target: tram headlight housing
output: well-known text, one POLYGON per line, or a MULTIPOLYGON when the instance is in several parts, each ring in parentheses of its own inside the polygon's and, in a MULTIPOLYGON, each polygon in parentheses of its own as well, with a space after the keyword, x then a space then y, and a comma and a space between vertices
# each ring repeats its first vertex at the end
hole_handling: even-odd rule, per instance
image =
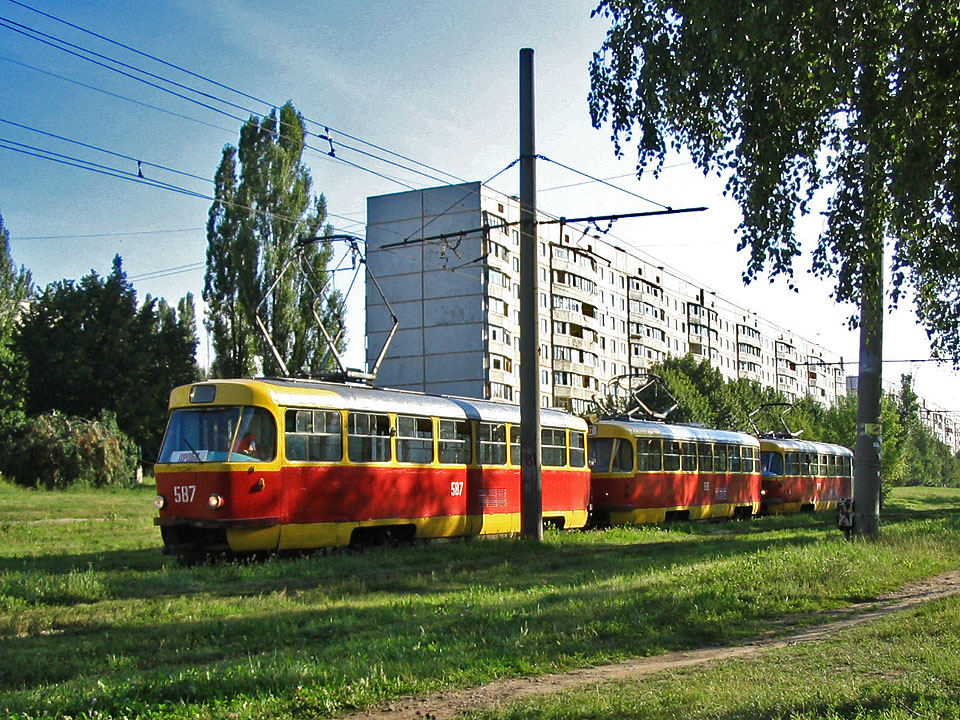
POLYGON ((165 507, 166 503, 165 497, 161 495, 157 495, 154 500, 153 504, 157 510, 161 510, 165 507))
POLYGON ((212 509, 218 509, 222 508, 225 504, 225 499, 221 496, 217 494, 211 494, 208 498, 207 502, 208 506, 212 509))

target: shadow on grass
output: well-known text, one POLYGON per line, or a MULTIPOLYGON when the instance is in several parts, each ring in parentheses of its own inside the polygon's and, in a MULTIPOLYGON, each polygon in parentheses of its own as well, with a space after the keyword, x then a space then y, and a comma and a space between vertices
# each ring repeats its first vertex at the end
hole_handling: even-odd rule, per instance
POLYGON ((147 572, 159 570, 165 564, 171 564, 173 560, 162 555, 161 550, 157 549, 118 550, 73 554, 52 554, 24 557, 0 557, 0 573, 39 572, 48 575, 68 574, 80 571, 96 571, 105 572, 125 570, 147 572))
MULTIPOLYGON (((156 550, 55 556, 42 560, 54 573, 88 569, 105 573, 99 580, 105 599, 139 601, 161 596, 171 599, 143 604, 141 614, 106 623, 93 607, 87 614, 62 613, 41 632, 31 632, 32 615, 23 614, 24 630, 0 638, 0 691, 4 707, 27 712, 38 697, 55 695, 57 713, 74 716, 88 709, 90 688, 103 681, 97 708, 119 714, 165 702, 210 703, 274 693, 292 703, 292 688, 307 684, 337 689, 364 685, 370 695, 354 699, 360 703, 442 684, 477 684, 498 677, 554 671, 619 658, 730 643, 771 628, 784 611, 761 577, 742 577, 743 563, 717 570, 716 560, 745 558, 770 550, 804 547, 823 541, 829 513, 727 524, 681 523, 665 529, 635 528, 594 532, 580 542, 529 543, 513 541, 420 544, 409 547, 253 564, 224 563, 196 568, 172 568, 156 550)), ((26 569, 22 559, 0 558, 0 570, 13 574, 26 569)), ((902 521, 946 516, 939 511, 913 513, 902 521)))

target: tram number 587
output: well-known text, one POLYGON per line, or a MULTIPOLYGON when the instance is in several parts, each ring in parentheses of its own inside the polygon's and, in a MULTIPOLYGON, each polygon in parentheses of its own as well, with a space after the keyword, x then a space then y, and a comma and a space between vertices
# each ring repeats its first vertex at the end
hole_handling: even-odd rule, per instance
POLYGON ((193 501, 196 490, 196 485, 186 485, 182 486, 176 485, 173 488, 174 501, 178 503, 189 503, 193 501))
POLYGON ((464 481, 451 481, 451 496, 461 496, 463 493, 464 485, 464 481))

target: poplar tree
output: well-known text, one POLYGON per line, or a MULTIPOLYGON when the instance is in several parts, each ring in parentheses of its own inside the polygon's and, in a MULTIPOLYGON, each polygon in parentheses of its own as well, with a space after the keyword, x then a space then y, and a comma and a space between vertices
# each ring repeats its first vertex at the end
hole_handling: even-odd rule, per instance
POLYGON ((797 217, 810 211, 820 192, 827 196, 824 225, 813 251, 812 272, 834 280, 834 298, 860 304, 850 321, 861 326, 861 356, 856 450, 854 534, 876 535, 878 512, 884 254, 890 257, 893 305, 909 290, 936 352, 955 359, 960 357, 960 124, 960 6, 953 0, 907 3, 896 0, 771 0, 766 2, 695 0, 602 0, 595 11, 612 25, 591 66, 590 110, 595 126, 611 125, 616 153, 636 137, 639 171, 662 168, 668 147, 687 148, 702 171, 720 173, 742 212, 739 248, 750 252, 743 278, 748 282, 763 274, 792 276, 794 259, 802 252, 795 230, 797 217))
MULTIPOLYGON (((252 117, 241 128, 238 146, 225 146, 215 178, 215 198, 207 218, 207 264, 203 297, 207 305, 206 322, 215 355, 210 372, 215 377, 251 376, 259 369, 266 375, 279 375, 283 371, 255 321, 259 315, 273 344, 291 374, 315 374, 321 371, 326 347, 312 314, 315 293, 323 289, 333 251, 330 241, 298 244, 301 239, 330 236, 324 196, 313 197, 311 175, 301 160, 307 134, 302 118, 290 102, 262 118, 252 117), (301 258, 279 276, 298 252, 301 258)), ((343 298, 334 290, 321 299, 316 309, 332 336, 340 336, 338 351, 345 347, 343 298)))
POLYGON ((9 233, 0 214, 0 431, 13 425, 23 418, 25 405, 25 363, 15 346, 15 333, 20 319, 25 310, 25 303, 32 293, 32 274, 22 266, 18 269, 14 264, 10 252, 9 233))

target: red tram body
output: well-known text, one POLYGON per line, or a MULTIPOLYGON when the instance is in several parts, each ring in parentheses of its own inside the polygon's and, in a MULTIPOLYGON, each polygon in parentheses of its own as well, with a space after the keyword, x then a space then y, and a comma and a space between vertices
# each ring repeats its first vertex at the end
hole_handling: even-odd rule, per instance
POLYGON ((747 518, 759 512, 761 499, 759 463, 760 442, 753 436, 742 433, 637 420, 602 420, 590 425, 589 454, 592 477, 591 501, 594 519, 599 524, 627 524, 658 523, 670 520, 693 520, 730 517, 747 518))
MULTIPOLYGON (((176 388, 171 394, 171 413, 156 469, 158 518, 165 552, 182 556, 217 551, 246 552, 343 546, 366 540, 432 538, 520 532, 519 408, 507 404, 308 380, 280 379, 238 379, 206 382, 176 388)), ((586 460, 586 422, 563 412, 541 411, 543 512, 545 522, 568 528, 584 527, 588 518, 590 475, 586 460)))
POLYGON ((852 497, 852 469, 853 453, 846 447, 831 444, 793 439, 761 437, 760 441, 762 470, 763 512, 773 514, 827 510, 836 508, 839 500, 852 497))

